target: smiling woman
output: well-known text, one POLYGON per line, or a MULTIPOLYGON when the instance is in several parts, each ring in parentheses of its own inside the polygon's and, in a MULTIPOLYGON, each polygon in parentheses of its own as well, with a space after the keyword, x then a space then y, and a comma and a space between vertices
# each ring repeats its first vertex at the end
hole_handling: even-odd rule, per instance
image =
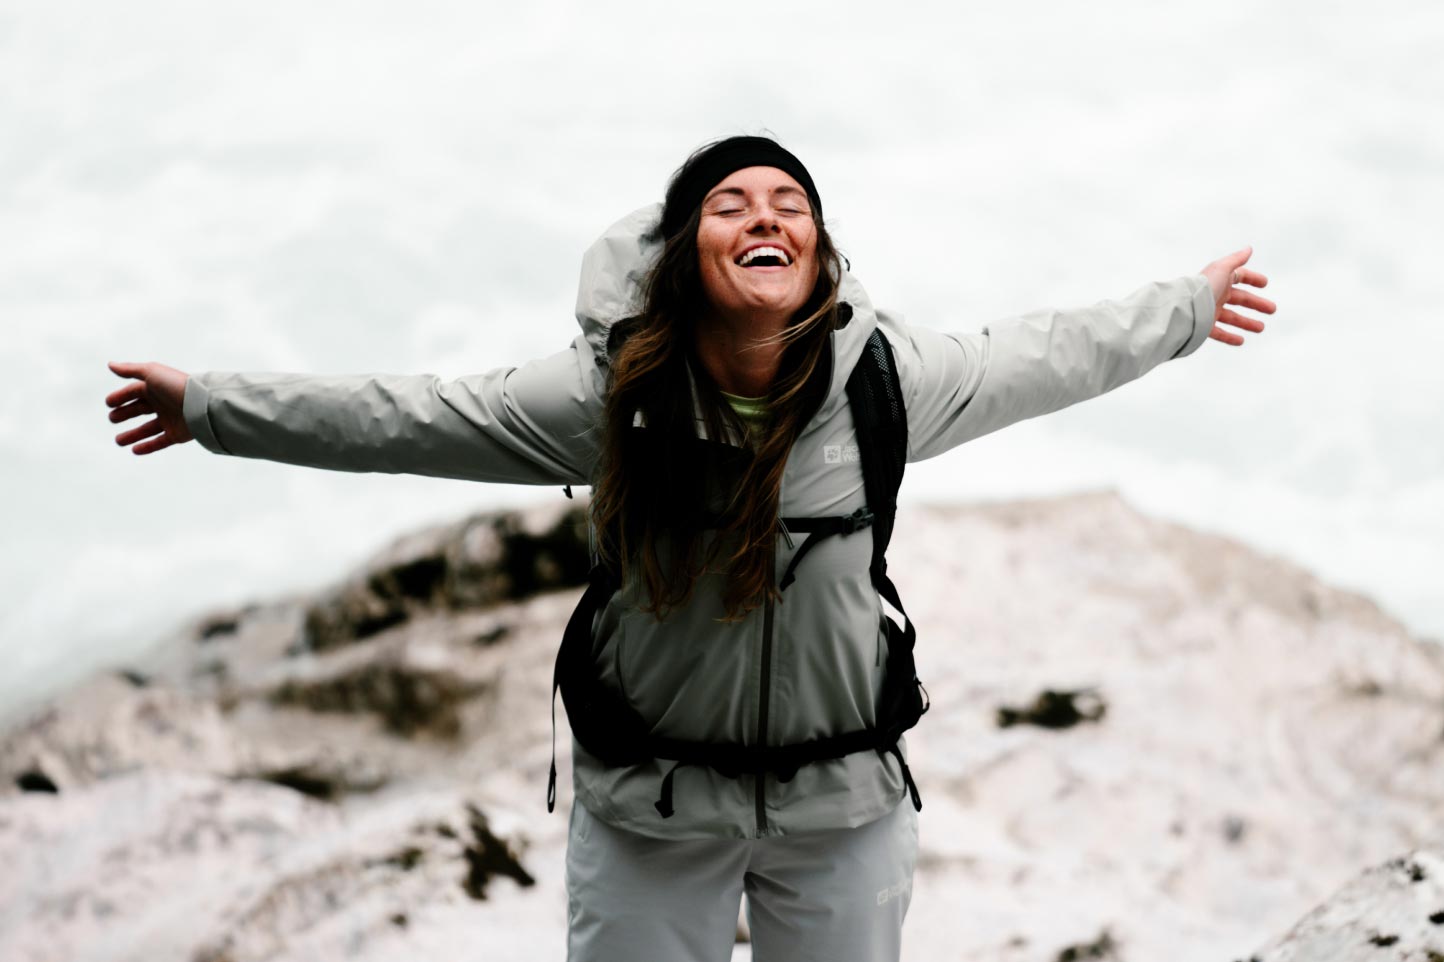
POLYGON ((668 425, 668 433, 686 432, 698 408, 711 437, 746 437, 753 454, 727 506, 726 536, 712 539, 713 554, 735 541, 724 563, 730 574, 722 605, 731 619, 758 607, 769 593, 783 469, 796 438, 815 411, 825 387, 816 376, 836 314, 840 260, 821 219, 821 203, 808 172, 794 156, 766 138, 732 138, 696 152, 674 177, 662 217, 663 248, 640 312, 615 358, 606 407, 608 427, 594 502, 602 558, 624 569, 634 565, 646 588, 649 610, 663 612, 690 600, 706 531, 695 525, 678 525, 672 475, 697 478, 705 473, 701 464, 682 464, 685 453, 627 442, 632 420, 639 410, 648 425, 668 425), (770 423, 743 422, 721 392, 767 400, 770 423), (673 561, 663 560, 663 541, 673 561))
POLYGON ((745 890, 755 959, 897 960, 911 891, 921 799, 907 766, 903 735, 925 708, 912 666, 913 633, 883 613, 902 606, 883 559, 903 463, 932 457, 979 436, 1105 393, 1213 340, 1243 343, 1222 324, 1257 333, 1264 325, 1228 305, 1273 313, 1273 302, 1232 285, 1265 286, 1244 248, 1192 272, 1074 310, 1038 310, 948 335, 874 308, 827 236, 819 192, 801 161, 769 138, 732 137, 697 150, 672 177, 664 202, 633 213, 608 229, 585 256, 577 310, 584 332, 555 356, 445 382, 433 376, 185 373, 157 364, 111 364, 129 383, 107 397, 112 422, 153 414, 153 420, 116 437, 142 455, 194 438, 212 452, 348 471, 374 471, 540 484, 593 484, 591 520, 597 551, 589 585, 568 626, 557 671, 573 732, 573 796, 567 859, 569 960, 725 960, 730 956, 739 902, 745 890))

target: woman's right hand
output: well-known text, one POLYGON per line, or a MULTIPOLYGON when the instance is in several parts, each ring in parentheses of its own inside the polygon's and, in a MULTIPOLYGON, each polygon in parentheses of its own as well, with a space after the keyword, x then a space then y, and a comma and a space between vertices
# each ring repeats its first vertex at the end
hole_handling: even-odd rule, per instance
POLYGON ((116 443, 122 446, 134 444, 133 453, 139 455, 150 454, 172 445, 192 440, 193 435, 185 423, 182 411, 185 387, 189 377, 185 372, 157 363, 110 362, 108 366, 117 376, 135 379, 105 397, 110 409, 109 420, 116 423, 147 414, 154 414, 153 420, 115 436, 116 443))

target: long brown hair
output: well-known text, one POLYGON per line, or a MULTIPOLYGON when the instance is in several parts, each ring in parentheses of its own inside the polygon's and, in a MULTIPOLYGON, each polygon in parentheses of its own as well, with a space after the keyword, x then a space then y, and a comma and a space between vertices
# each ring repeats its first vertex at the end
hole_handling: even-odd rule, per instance
POLYGON ((591 507, 601 561, 621 571, 624 585, 639 581, 643 609, 661 618, 691 600, 698 580, 709 566, 725 571, 724 620, 736 620, 777 595, 773 567, 783 473, 792 445, 825 399, 831 378, 829 338, 837 323, 840 258, 814 204, 813 218, 817 234, 818 279, 808 300, 775 340, 784 346, 779 371, 767 394, 768 420, 749 427, 729 406, 696 353, 696 320, 706 308, 696 241, 701 209, 694 209, 684 227, 669 238, 645 282, 642 313, 615 333, 625 336, 610 358, 602 449, 591 507), (741 481, 708 504, 707 474, 718 449, 696 441, 699 413, 708 439, 742 441, 727 457, 736 459, 741 481), (719 529, 704 551, 706 527, 719 529))

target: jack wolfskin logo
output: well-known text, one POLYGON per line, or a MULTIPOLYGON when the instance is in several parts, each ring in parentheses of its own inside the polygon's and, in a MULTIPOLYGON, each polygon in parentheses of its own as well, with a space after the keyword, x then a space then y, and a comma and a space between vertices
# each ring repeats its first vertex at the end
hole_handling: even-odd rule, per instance
POLYGON ((832 464, 856 462, 860 460, 860 453, 858 445, 854 444, 845 445, 823 445, 824 464, 832 464))
POLYGON ((911 886, 911 879, 906 879, 887 888, 881 889, 877 892, 877 905, 882 906, 892 900, 899 898, 904 894, 910 892, 911 886))

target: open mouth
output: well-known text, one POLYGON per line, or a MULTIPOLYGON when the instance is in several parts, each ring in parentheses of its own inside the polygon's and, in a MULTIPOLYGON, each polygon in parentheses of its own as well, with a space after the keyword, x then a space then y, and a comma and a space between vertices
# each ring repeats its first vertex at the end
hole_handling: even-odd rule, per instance
POLYGON ((737 265, 745 268, 774 267, 787 267, 792 263, 790 256, 781 248, 769 246, 752 247, 734 260, 737 265))

